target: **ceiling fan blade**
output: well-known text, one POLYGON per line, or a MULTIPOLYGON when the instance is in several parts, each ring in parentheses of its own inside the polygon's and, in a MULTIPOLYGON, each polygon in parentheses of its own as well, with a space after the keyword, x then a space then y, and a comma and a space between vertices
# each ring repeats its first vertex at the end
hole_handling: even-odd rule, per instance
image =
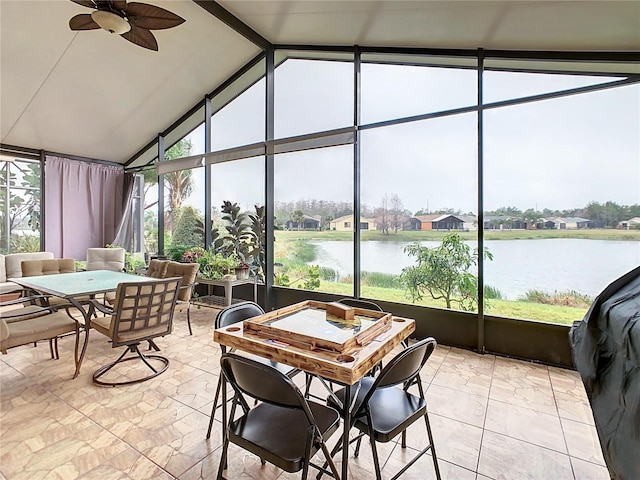
POLYGON ((95 9, 96 8, 97 8, 96 4, 91 0, 70 0, 73 2, 82 6, 95 9))
POLYGON ((127 5, 126 13, 128 19, 131 24, 144 29, 165 29, 177 26, 185 22, 185 19, 165 9, 152 5, 136 2, 132 2, 127 5))
POLYGON ((72 31, 90 30, 102 28, 92 19, 91 14, 80 14, 71 18, 69 22, 69 26, 72 31))
POLYGON ((133 24, 130 31, 120 35, 127 40, 135 44, 151 50, 158 51, 158 45, 156 40, 152 33, 149 30, 137 27, 133 24))
POLYGON ((127 6, 127 4, 126 0, 113 0, 113 2, 112 2, 115 9, 120 10, 126 10, 127 6))

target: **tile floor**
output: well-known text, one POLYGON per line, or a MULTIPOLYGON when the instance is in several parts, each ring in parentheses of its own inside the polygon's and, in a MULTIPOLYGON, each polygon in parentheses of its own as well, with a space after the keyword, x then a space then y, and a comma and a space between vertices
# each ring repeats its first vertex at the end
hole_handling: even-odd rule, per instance
MULTIPOLYGON (((114 360, 120 351, 114 351, 101 334, 93 333, 80 377, 73 381, 73 338, 60 340, 60 360, 50 360, 47 342, 12 349, 0 359, 0 478, 8 480, 29 479, 182 479, 215 478, 221 452, 221 426, 218 415, 211 440, 204 439, 219 372, 219 348, 212 341, 211 328, 216 310, 204 308, 192 312, 194 335, 189 337, 184 315, 177 315, 173 334, 156 342, 171 361, 169 370, 156 378, 137 385, 104 389, 93 385, 90 374, 100 366, 114 360)), ((586 396, 577 372, 439 346, 422 372, 441 472, 444 479, 476 480, 503 479, 569 480, 608 479, 586 396)), ((287 480, 301 477, 297 474, 287 474, 232 446, 227 479, 287 480)), ((390 478, 413 453, 392 442, 379 445, 384 479, 390 478)), ((370 451, 364 444, 359 457, 349 460, 350 478, 356 480, 373 479, 370 451)), ((435 478, 431 457, 425 456, 400 477, 405 480, 426 480, 435 478)), ((409 449, 418 448, 425 439, 424 424, 416 423, 409 432, 409 449)))

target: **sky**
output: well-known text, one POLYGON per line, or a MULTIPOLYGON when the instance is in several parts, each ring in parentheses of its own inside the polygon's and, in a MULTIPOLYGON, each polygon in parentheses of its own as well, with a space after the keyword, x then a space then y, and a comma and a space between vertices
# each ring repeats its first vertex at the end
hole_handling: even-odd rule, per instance
MULTIPOLYGON (((640 204, 640 85, 486 110, 484 120, 484 193, 485 211, 512 205, 522 210, 533 208, 568 209, 586 206, 590 201, 640 204)), ((452 208, 464 212, 477 212, 477 114, 467 113, 362 131, 362 200, 367 206, 377 207, 385 195, 397 194, 407 210, 452 208)), ((362 69, 362 120, 364 124, 472 105, 476 102, 476 76, 472 70, 365 64, 362 69)), ((344 127, 353 124, 352 67, 349 63, 288 60, 276 70, 276 138, 344 127)), ((351 201, 353 197, 353 147, 349 145, 276 156, 275 201, 306 199, 351 201)), ((213 150, 261 141, 264 130, 264 81, 260 82, 213 117, 213 150)), ((606 82, 610 78, 506 72, 485 73, 485 103, 606 82)), ((213 206, 219 205, 224 198, 236 201, 246 208, 262 201, 264 174, 262 159, 249 159, 213 167, 213 206)), ((202 209, 202 169, 194 172, 197 184, 190 203, 202 209)), ((195 147, 192 153, 202 153, 203 129, 197 129, 190 137, 195 147)))

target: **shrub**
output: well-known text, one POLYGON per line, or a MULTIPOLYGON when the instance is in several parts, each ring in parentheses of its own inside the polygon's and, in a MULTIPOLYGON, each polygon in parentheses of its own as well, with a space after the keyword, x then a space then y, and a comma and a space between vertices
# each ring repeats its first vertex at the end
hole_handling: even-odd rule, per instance
POLYGON ((485 285, 484 288, 484 298, 487 299, 504 299, 503 295, 501 291, 495 287, 489 285, 485 285))
POLYGON ((361 275, 361 281, 363 285, 375 287, 386 288, 397 288, 397 275, 379 272, 371 272, 363 271, 361 275))
POLYGON ((329 267, 320 267, 319 270, 320 278, 325 281, 333 282, 337 282, 341 279, 337 270, 329 267))
POLYGON ((566 306, 584 308, 588 308, 594 300, 589 296, 573 290, 563 291, 555 291, 552 293, 545 292, 540 290, 533 289, 528 291, 525 295, 519 298, 518 300, 551 305, 566 306))

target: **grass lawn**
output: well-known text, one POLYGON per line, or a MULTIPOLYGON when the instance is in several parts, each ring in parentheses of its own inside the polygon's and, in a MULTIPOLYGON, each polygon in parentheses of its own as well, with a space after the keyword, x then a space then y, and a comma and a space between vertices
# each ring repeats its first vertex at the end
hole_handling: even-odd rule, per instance
MULTIPOLYGON (((571 325, 574 321, 582 319, 588 308, 580 308, 536 303, 532 302, 500 300, 490 299, 485 314, 509 318, 513 318, 571 325)), ((362 297, 377 300, 385 300, 400 303, 411 303, 410 299, 406 298, 402 290, 367 286, 362 286, 361 291, 362 297)), ((353 285, 351 284, 321 281, 319 291, 347 296, 351 296, 353 292, 353 285)), ((430 298, 425 298, 416 304, 421 305, 445 308, 444 302, 434 300, 430 298)))

